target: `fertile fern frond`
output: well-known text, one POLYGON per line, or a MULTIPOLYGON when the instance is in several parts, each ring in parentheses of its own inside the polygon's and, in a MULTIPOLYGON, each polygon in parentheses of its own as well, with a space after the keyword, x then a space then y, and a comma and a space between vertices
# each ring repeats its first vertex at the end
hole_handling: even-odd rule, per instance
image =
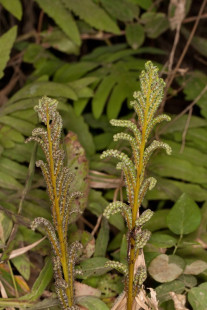
POLYGON ((117 261, 108 261, 105 263, 105 267, 107 267, 115 269, 119 272, 126 276, 127 276, 128 272, 128 269, 126 265, 117 261))
POLYGON ((54 254, 54 255, 59 256, 60 256, 60 248, 59 243, 57 240, 57 238, 55 230, 51 223, 46 219, 41 217, 39 217, 34 219, 31 225, 31 229, 34 230, 39 226, 41 225, 44 226, 45 231, 48 238, 51 244, 54 254))
POLYGON ((133 95, 134 99, 131 104, 135 111, 138 118, 138 122, 129 120, 111 120, 110 123, 114 126, 124 127, 133 133, 133 136, 127 133, 119 133, 114 135, 114 140, 117 141, 121 139, 127 140, 131 146, 133 158, 131 159, 125 154, 115 150, 110 150, 103 152, 101 159, 110 156, 115 157, 121 161, 116 167, 122 169, 125 179, 125 183, 127 191, 127 197, 129 206, 121 202, 115 202, 111 204, 105 209, 104 216, 109 217, 109 215, 121 211, 126 220, 126 214, 130 214, 130 226, 128 220, 127 225, 129 230, 128 235, 128 273, 125 277, 125 290, 127 294, 127 310, 132 309, 133 299, 138 292, 139 288, 142 284, 146 277, 146 271, 143 266, 136 269, 136 261, 142 249, 146 244, 150 237, 150 232, 147 230, 142 230, 142 226, 151 218, 153 211, 147 210, 139 216, 139 210, 144 198, 148 191, 152 189, 156 183, 156 179, 152 177, 145 179, 146 166, 151 155, 155 149, 164 148, 169 155, 172 152, 170 146, 165 143, 158 141, 154 141, 148 146, 149 136, 155 125, 163 121, 168 121, 171 119, 166 114, 155 116, 163 98, 165 82, 158 76, 158 69, 150 61, 145 64, 145 70, 141 71, 140 80, 141 91, 135 91, 133 95))
POLYGON ((43 218, 36 218, 31 225, 34 230, 38 225, 42 224, 45 228, 46 234, 51 243, 54 255, 53 260, 53 264, 56 290, 61 306, 63 310, 73 310, 78 309, 75 304, 74 291, 74 285, 75 271, 74 267, 79 253, 82 247, 80 243, 74 243, 68 249, 67 233, 68 235, 68 225, 71 220, 73 212, 79 213, 79 209, 72 204, 75 199, 83 195, 79 192, 71 193, 70 187, 73 177, 68 168, 64 166, 64 158, 65 154, 61 144, 61 140, 62 120, 60 115, 57 110, 57 101, 47 97, 43 97, 35 108, 41 121, 46 125, 46 130, 39 128, 34 129, 32 133, 32 137, 28 138, 26 142, 33 140, 39 143, 45 154, 46 159, 46 163, 41 160, 36 163, 37 166, 41 168, 47 187, 51 203, 52 218, 54 226, 47 220, 43 218))

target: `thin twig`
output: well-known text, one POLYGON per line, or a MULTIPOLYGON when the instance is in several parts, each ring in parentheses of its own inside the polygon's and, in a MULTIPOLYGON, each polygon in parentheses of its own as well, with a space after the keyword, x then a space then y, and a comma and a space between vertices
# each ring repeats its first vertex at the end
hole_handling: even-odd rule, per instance
POLYGON ((163 108, 166 98, 168 90, 172 83, 174 79, 175 75, 181 64, 186 54, 192 40, 196 30, 201 17, 204 9, 206 5, 207 1, 207 0, 203 0, 203 1, 196 19, 193 27, 186 44, 180 57, 175 67, 172 72, 172 74, 167 77, 166 83, 165 94, 164 93, 162 108, 163 108))
POLYGON ((91 233, 91 234, 93 237, 96 233, 100 225, 102 219, 102 215, 100 215, 97 220, 97 222, 92 232, 91 233))
POLYGON ((159 132, 159 134, 163 133, 165 130, 175 122, 182 116, 192 108, 200 99, 205 93, 207 90, 207 84, 200 93, 190 105, 188 106, 179 114, 169 123, 162 127, 162 128, 159 132))
MULTIPOLYGON (((197 16, 191 16, 193 17, 189 17, 184 20, 183 23, 187 23, 192 22, 196 20, 197 16)), ((201 14, 200 19, 204 19, 207 18, 207 13, 206 13, 202 15, 201 14)))

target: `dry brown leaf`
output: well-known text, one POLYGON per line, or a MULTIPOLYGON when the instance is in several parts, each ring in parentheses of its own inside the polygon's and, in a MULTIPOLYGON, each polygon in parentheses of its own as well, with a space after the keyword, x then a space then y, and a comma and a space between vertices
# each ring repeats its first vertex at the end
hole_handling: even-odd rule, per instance
MULTIPOLYGON (((0 290, 2 298, 8 298, 6 291, 1 281, 0 282, 0 290)), ((9 307, 5 308, 5 310, 14 310, 16 309, 12 307, 9 307)))
POLYGON ((175 310, 189 310, 189 309, 185 307, 186 301, 186 296, 181 294, 176 294, 175 292, 171 292, 169 293, 172 298, 172 299, 174 303, 175 310))
POLYGON ((101 296, 101 292, 97 289, 89 286, 83 283, 81 283, 77 281, 75 283, 75 295, 78 296, 90 296, 88 295, 92 296, 99 297, 101 296))
MULTIPOLYGON (((39 240, 27 246, 14 250, 10 253, 9 259, 11 259, 21 255, 27 252, 38 245, 39 244, 47 237, 44 237, 39 240)), ((0 259, 2 255, 3 254, 0 254, 0 259)))

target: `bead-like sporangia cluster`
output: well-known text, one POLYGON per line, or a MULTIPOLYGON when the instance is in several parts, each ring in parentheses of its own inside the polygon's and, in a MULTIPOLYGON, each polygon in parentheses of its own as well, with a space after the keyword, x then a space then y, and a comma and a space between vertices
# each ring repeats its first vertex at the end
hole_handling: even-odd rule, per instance
POLYGON ((73 180, 73 176, 70 172, 68 167, 64 166, 64 152, 61 146, 61 142, 62 120, 60 115, 57 110, 57 101, 48 97, 44 97, 39 101, 39 105, 35 107, 39 117, 46 127, 46 131, 44 128, 37 128, 33 130, 31 137, 26 140, 26 142, 35 141, 40 145, 45 155, 46 163, 41 160, 36 162, 36 165, 41 168, 47 187, 47 189, 51 203, 51 210, 53 225, 46 219, 39 217, 34 220, 31 226, 34 231, 38 227, 36 226, 42 225, 51 244, 53 252, 53 265, 56 290, 62 309, 67 310, 75 310, 80 308, 75 305, 74 290, 75 264, 80 253, 82 246, 79 242, 75 242, 68 246, 67 235, 71 217, 74 212, 78 213, 81 210, 74 209, 73 204, 74 199, 82 196, 82 192, 75 192, 71 193, 70 189, 70 185, 73 180))
POLYGON ((108 218, 114 213, 121 212, 127 224, 128 230, 128 266, 118 262, 107 262, 107 266, 114 268, 125 275, 125 289, 128 293, 128 300, 127 309, 131 309, 130 307, 141 286, 146 278, 146 270, 144 266, 139 266, 135 271, 135 262, 142 249, 146 244, 150 237, 150 231, 142 229, 143 225, 152 217, 153 213, 151 210, 146 210, 139 217, 139 209, 148 190, 152 190, 156 183, 156 179, 152 177, 145 178, 145 170, 150 157, 155 150, 162 148, 166 150, 167 154, 171 154, 171 147, 165 143, 156 140, 148 145, 148 139, 155 125, 164 120, 169 121, 170 117, 166 115, 155 115, 163 97, 164 81, 158 75, 158 69, 151 62, 147 62, 145 66, 146 70, 141 72, 140 79, 141 90, 134 93, 134 100, 131 104, 135 111, 138 117, 138 125, 134 122, 130 120, 111 120, 110 123, 114 126, 118 126, 126 128, 128 132, 122 132, 114 135, 114 142, 122 139, 129 142, 132 150, 132 159, 124 153, 117 150, 111 149, 103 152, 100 158, 113 157, 119 160, 117 168, 122 170, 125 178, 125 182, 128 200, 128 204, 118 201, 109 204, 104 212, 104 216, 108 218), (133 297, 129 297, 130 293, 133 297))

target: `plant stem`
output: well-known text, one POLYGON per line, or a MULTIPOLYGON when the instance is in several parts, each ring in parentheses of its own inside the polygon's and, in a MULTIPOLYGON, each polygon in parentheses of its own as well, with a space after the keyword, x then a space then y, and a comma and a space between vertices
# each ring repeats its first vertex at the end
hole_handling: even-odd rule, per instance
POLYGON ((60 212, 59 201, 57 194, 56 177, 54 170, 54 164, 52 150, 52 144, 50 122, 48 110, 47 111, 47 129, 49 145, 50 170, 50 173, 52 182, 54 198, 55 199, 54 203, 54 207, 53 214, 55 220, 56 218, 56 226, 60 244, 61 257, 60 258, 61 263, 64 277, 64 279, 68 285, 67 289, 66 287, 66 292, 68 300, 69 307, 73 307, 73 281, 72 277, 69 277, 68 266, 67 261, 67 257, 66 240, 64 240, 64 236, 62 226, 61 216, 60 212))

